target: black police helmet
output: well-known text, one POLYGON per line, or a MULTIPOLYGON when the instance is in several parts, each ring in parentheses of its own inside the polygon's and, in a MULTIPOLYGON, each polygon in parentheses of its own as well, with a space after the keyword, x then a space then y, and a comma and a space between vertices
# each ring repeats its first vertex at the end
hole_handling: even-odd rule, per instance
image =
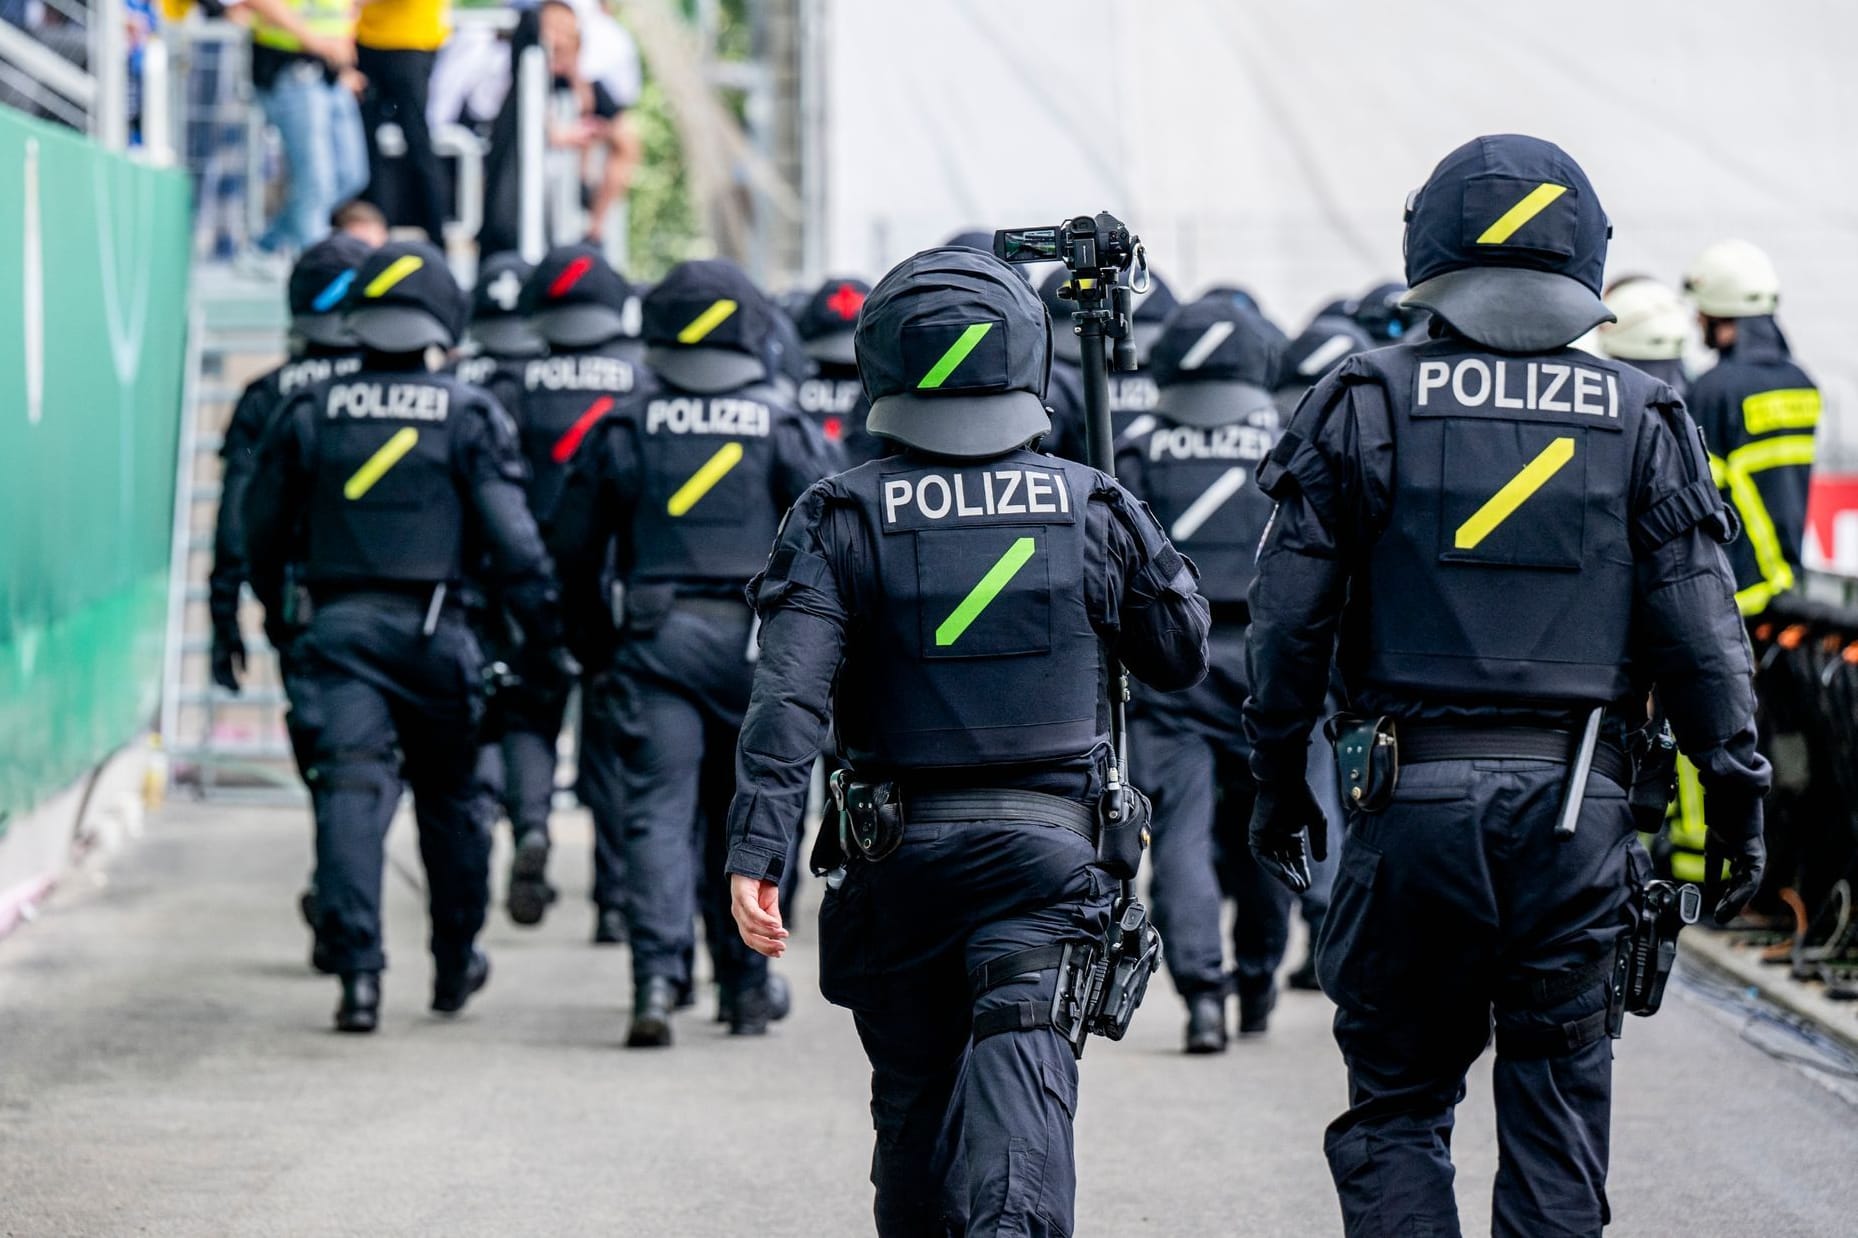
POLYGON ((1599 296, 1610 227, 1596 193, 1581 167, 1555 144, 1527 136, 1501 135, 1476 138, 1445 157, 1409 204, 1405 237, 1407 304, 1431 310, 1462 335, 1501 352, 1535 352, 1563 347, 1600 323, 1614 320, 1599 296))
POLYGON ((601 250, 589 244, 581 243, 555 247, 543 259, 523 287, 523 306, 536 333, 551 346, 565 348, 587 348, 608 342, 627 333, 626 309, 633 292, 629 283, 606 260, 601 250))
POLYGON ((440 250, 424 241, 390 243, 375 251, 358 271, 346 301, 348 326, 358 343, 376 351, 394 353, 418 352, 432 346, 453 347, 462 333, 469 309, 468 297, 452 275, 440 250))
POLYGON ((498 357, 521 357, 541 355, 546 345, 522 317, 521 298, 524 286, 534 268, 513 250, 490 255, 480 263, 471 301, 469 335, 482 352, 498 357))
POLYGON ((712 394, 734 389, 771 377, 772 335, 778 330, 778 310, 735 263, 720 259, 686 261, 673 268, 643 301, 643 329, 646 364, 671 386, 701 394, 712 394))
POLYGON ((842 366, 854 365, 853 334, 862 308, 871 291, 870 284, 856 278, 838 277, 827 280, 809 296, 794 318, 807 353, 817 362, 842 366))
POLYGON ((1261 316, 1225 296, 1207 296, 1179 308, 1169 319, 1155 346, 1149 367, 1159 389, 1156 414, 1182 425, 1208 427, 1233 423, 1276 408, 1271 394, 1283 357, 1279 336, 1261 316))
POLYGON ((364 242, 347 234, 335 233, 304 250, 291 270, 286 293, 293 332, 309 343, 335 347, 355 343, 340 313, 358 271, 372 251, 364 242))
POLYGON ((1423 307, 1406 303, 1407 287, 1399 282, 1385 282, 1375 286, 1351 303, 1353 321, 1375 340, 1385 343, 1397 341, 1424 324, 1430 316, 1423 307))
POLYGON ((857 364, 870 405, 868 431, 937 456, 977 460, 1002 454, 1051 431, 1043 400, 1050 371, 1052 332, 1049 317, 1030 287, 1009 266, 990 255, 964 247, 944 247, 915 254, 885 275, 864 304, 854 336, 857 364))
POLYGON ((1336 313, 1319 313, 1298 337, 1291 341, 1285 353, 1277 386, 1278 390, 1303 389, 1312 385, 1348 356, 1376 347, 1376 340, 1349 315, 1336 313))

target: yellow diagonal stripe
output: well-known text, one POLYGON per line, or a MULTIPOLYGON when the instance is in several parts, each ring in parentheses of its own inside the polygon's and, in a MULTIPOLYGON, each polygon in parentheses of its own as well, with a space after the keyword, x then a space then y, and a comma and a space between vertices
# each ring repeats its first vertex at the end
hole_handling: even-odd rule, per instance
POLYGON ((1454 544, 1458 550, 1473 549, 1545 484, 1573 458, 1576 443, 1572 437, 1560 437, 1555 439, 1505 485, 1456 531, 1454 544))
POLYGON ((406 278, 423 267, 423 259, 415 255, 408 254, 398 258, 364 287, 364 298, 377 298, 406 278))
POLYGON ((680 343, 688 345, 698 343, 735 312, 739 304, 733 299, 719 299, 678 333, 677 338, 680 343))
POLYGON ((667 501, 667 512, 675 518, 686 514, 728 473, 742 460, 745 451, 740 443, 732 441, 725 444, 686 481, 667 501))
POLYGON ((418 431, 412 427, 404 427, 391 436, 344 484, 344 496, 351 501, 360 499, 379 481, 382 476, 410 452, 418 441, 418 431))
POLYGON ((1477 244, 1501 244, 1507 241, 1523 226, 1564 193, 1568 187, 1546 182, 1539 185, 1496 220, 1477 239, 1477 244))

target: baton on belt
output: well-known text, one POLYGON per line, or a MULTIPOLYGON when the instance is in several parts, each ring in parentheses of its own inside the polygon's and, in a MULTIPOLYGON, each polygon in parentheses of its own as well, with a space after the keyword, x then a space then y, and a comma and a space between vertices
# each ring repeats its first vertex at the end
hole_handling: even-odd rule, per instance
POLYGON ((1574 837, 1583 803, 1586 783, 1592 767, 1605 706, 1597 706, 1588 715, 1570 762, 1562 799, 1561 811, 1554 829, 1554 837, 1563 840, 1574 837))

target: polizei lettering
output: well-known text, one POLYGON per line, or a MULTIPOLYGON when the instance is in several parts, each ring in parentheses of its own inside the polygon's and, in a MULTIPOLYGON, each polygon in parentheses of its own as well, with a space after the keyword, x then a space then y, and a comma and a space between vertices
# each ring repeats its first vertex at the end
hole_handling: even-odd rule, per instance
POLYGON ((722 398, 709 399, 678 397, 650 401, 646 410, 646 429, 648 433, 698 434, 761 437, 768 436, 771 417, 768 406, 753 400, 722 398))
POLYGON ((1578 363, 1468 357, 1452 362, 1429 359, 1418 364, 1415 406, 1420 409, 1449 405, 1457 409, 1511 410, 1617 419, 1620 411, 1617 375, 1578 363))
POLYGON ((853 411, 862 392, 861 384, 855 379, 844 380, 815 378, 807 380, 800 385, 797 395, 797 401, 801 410, 813 415, 846 415, 853 411))
POLYGON ((347 357, 335 358, 307 358, 285 365, 278 373, 278 386, 280 395, 288 395, 300 388, 336 376, 351 374, 360 369, 361 361, 360 357, 347 357))
POLYGON ((593 390, 614 393, 631 392, 635 385, 635 371, 627 361, 601 355, 551 357, 527 362, 524 367, 524 382, 527 390, 568 391, 593 390))
POLYGON ((1235 459, 1253 461, 1263 460, 1273 448, 1273 437, 1270 432, 1250 425, 1232 424, 1213 428, 1166 427, 1155 430, 1148 441, 1148 458, 1152 461, 1164 460, 1235 459))
POLYGON ((329 389, 326 406, 327 417, 333 418, 344 417, 441 422, 447 418, 449 410, 449 391, 442 386, 405 383, 354 382, 335 385, 329 389))
POLYGON ((1071 516, 1070 494, 1060 473, 1036 469, 1003 468, 959 473, 928 473, 885 476, 882 487, 885 525, 908 524, 916 528, 925 523, 979 518, 997 521, 999 517, 1071 516))

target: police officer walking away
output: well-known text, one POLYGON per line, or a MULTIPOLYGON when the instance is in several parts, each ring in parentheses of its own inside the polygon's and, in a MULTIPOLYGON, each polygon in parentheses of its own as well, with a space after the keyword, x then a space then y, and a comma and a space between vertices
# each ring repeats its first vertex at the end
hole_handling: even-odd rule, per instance
POLYGON ((743 598, 744 585, 761 568, 783 511, 814 481, 839 464, 813 426, 770 386, 768 339, 778 310, 733 263, 712 260, 681 263, 646 298, 643 309, 648 364, 661 386, 600 421, 577 454, 549 532, 560 563, 573 641, 589 667, 607 668, 612 682, 593 705, 605 713, 597 732, 618 747, 626 905, 635 995, 628 1047, 666 1046, 672 1042, 671 1014, 689 985, 702 831, 717 831, 709 941, 731 1031, 759 1035, 780 1011, 770 992, 766 962, 728 933, 722 898, 720 830, 735 786, 734 745, 749 695, 752 615, 743 598), (603 580, 610 550, 624 588, 625 618, 616 648, 611 647, 603 580))
POLYGON ((798 406, 818 424, 827 440, 840 446, 850 465, 885 455, 889 446, 866 431, 869 403, 864 394, 853 353, 853 334, 870 285, 859 279, 837 278, 827 280, 806 299, 795 316, 796 329, 815 368, 814 374, 800 383, 797 395, 798 406))
MULTIPOLYGON (((489 390, 514 417, 529 473, 527 494, 530 510, 545 524, 553 511, 571 463, 602 419, 644 387, 643 375, 619 353, 631 288, 593 245, 579 243, 553 249, 526 280, 521 302, 530 326, 549 352, 495 377, 489 390)), ((519 684, 501 695, 506 806, 515 842, 507 894, 509 915, 519 925, 539 925, 556 893, 545 876, 550 848, 549 819, 555 787, 558 743, 566 710, 569 684, 519 684)), ((623 872, 615 830, 617 772, 609 745, 594 743, 581 751, 582 782, 596 826, 595 869, 596 937, 612 935, 622 896, 623 872)))
POLYGON ((481 262, 472 294, 467 340, 471 353, 458 361, 453 370, 462 381, 484 387, 499 373, 510 374, 518 372, 523 362, 544 355, 546 346, 530 327, 521 308, 521 293, 533 267, 514 251, 490 255, 481 262))
POLYGON ((1271 392, 1282 357, 1280 338, 1258 315, 1223 297, 1202 299, 1178 310, 1152 350, 1151 370, 1159 387, 1154 426, 1119 443, 1117 475, 1133 495, 1147 502, 1175 545, 1200 568, 1200 592, 1210 603, 1209 674, 1197 687, 1178 695, 1139 693, 1132 704, 1131 776, 1154 800, 1152 896, 1172 978, 1188 1009, 1185 1050, 1199 1055, 1227 1048, 1222 932, 1222 883, 1238 905, 1233 932, 1241 1034, 1265 1031, 1288 934, 1289 893, 1252 857, 1244 839, 1253 799, 1240 713, 1246 693, 1244 646, 1254 554, 1273 505, 1256 487, 1256 472, 1279 438, 1279 417, 1271 392), (1224 839, 1223 873, 1215 872, 1216 840, 1224 839))
POLYGON ((422 244, 388 244, 361 266, 348 302, 350 328, 365 351, 361 371, 311 387, 288 402, 267 436, 245 505, 253 585, 269 616, 300 628, 289 654, 291 710, 311 762, 306 773, 317 823, 317 929, 319 949, 343 982, 337 1029, 368 1033, 379 1021, 383 844, 405 783, 412 790, 429 895, 435 975, 432 1010, 455 1014, 488 979, 489 961, 475 945, 488 901, 489 824, 474 788, 480 655, 456 597, 481 553, 536 655, 526 673, 548 673, 539 651, 557 649, 560 632, 550 568, 521 490, 522 462, 508 416, 480 391, 427 368, 428 350, 451 347, 462 327, 467 303, 436 248, 422 244))
POLYGON ((867 301, 855 341, 871 406, 869 429, 907 449, 813 486, 789 515, 765 572, 753 585, 763 648, 737 758, 743 781, 730 815, 733 910, 745 941, 771 957, 785 950, 777 889, 805 810, 810 770, 832 715, 849 776, 838 789, 857 823, 844 837, 827 828, 812 867, 834 870, 820 917, 821 991, 851 1011, 872 1067, 877 1232, 887 1235, 1072 1231, 1075 1182, 1071 1126, 1078 1075, 1071 1048, 1051 1023, 1063 948, 1104 937, 1113 883, 1093 862, 1094 810, 1111 767, 1104 672, 1113 657, 1154 688, 1183 689, 1204 675, 1206 616, 1189 567, 1137 501, 1103 473, 1028 449, 1050 426, 1042 402, 1050 361, 1051 323, 1020 275, 985 253, 945 247, 917 254, 884 277, 867 301))
POLYGON ((1429 335, 1352 357, 1311 392, 1260 478, 1277 503, 1250 594, 1252 694, 1244 713, 1260 795, 1252 826, 1254 851, 1293 885, 1307 884, 1305 842, 1324 852, 1322 819, 1304 782, 1306 740, 1329 681, 1333 640, 1352 717, 1338 719, 1338 761, 1350 813, 1318 963, 1350 1081, 1350 1109, 1329 1126, 1325 1146, 1350 1236, 1459 1232, 1448 1136, 1467 1070, 1495 1033, 1499 1159, 1492 1228, 1497 1235, 1598 1234, 1606 1222, 1610 1092, 1609 993, 1615 948, 1646 871, 1624 789, 1633 778, 1621 750, 1654 688, 1682 749, 1697 763, 1710 803, 1710 847, 1731 874, 1706 886, 1705 901, 1726 921, 1756 889, 1764 862, 1761 807, 1770 772, 1755 748, 1750 660, 1720 543, 1731 534, 1692 423, 1673 391, 1629 366, 1565 347, 1609 315, 1598 294, 1610 226, 1587 176, 1559 147, 1525 136, 1474 139, 1441 161, 1409 209, 1405 247, 1412 302, 1433 312, 1429 335), (1590 762, 1575 751, 1597 709, 1605 718, 1590 762))

